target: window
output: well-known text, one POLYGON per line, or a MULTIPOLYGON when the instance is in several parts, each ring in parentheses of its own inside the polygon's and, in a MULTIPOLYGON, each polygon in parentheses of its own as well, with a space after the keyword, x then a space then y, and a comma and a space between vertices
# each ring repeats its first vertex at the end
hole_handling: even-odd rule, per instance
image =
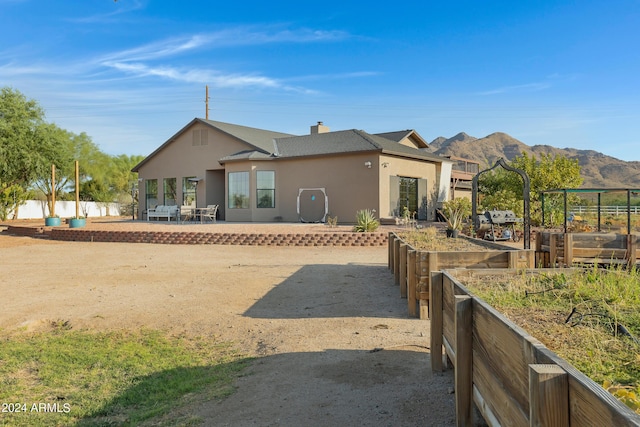
POLYGON ((163 183, 164 199, 164 205, 177 205, 177 197, 176 178, 165 178, 163 183))
POLYGON ((231 209, 249 209, 249 204, 250 191, 249 188, 249 172, 230 172, 228 175, 228 207, 231 209))
POLYGON ((257 208, 275 208, 275 171, 257 171, 257 208))
POLYGON ((158 203, 158 182, 155 178, 151 180, 145 180, 145 197, 146 209, 154 208, 158 203))
POLYGON ((182 187, 183 199, 182 204, 185 206, 190 206, 197 207, 197 202, 196 198, 197 182, 195 177, 183 177, 182 187))

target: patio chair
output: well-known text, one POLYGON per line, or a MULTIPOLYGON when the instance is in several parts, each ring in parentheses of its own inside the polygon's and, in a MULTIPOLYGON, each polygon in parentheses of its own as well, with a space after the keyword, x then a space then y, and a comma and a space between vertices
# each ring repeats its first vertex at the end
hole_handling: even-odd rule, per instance
POLYGON ((195 220, 195 216, 193 207, 191 206, 186 206, 182 205, 180 209, 180 217, 182 220, 183 225, 187 221, 191 222, 195 220))
POLYGON ((216 222, 216 218, 218 207, 220 205, 208 205, 206 210, 200 213, 201 217, 201 221, 204 222, 208 220, 214 223, 216 222))

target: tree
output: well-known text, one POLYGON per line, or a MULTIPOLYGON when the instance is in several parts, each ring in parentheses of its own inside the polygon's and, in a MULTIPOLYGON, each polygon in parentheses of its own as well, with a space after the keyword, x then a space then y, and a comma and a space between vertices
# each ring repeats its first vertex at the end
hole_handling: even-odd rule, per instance
POLYGON ((145 158, 141 155, 134 155, 128 156, 123 154, 116 156, 112 156, 110 160, 110 177, 113 188, 117 193, 130 193, 133 187, 137 185, 137 173, 130 171, 145 158))
POLYGON ((19 92, 4 86, 0 91, 0 186, 5 189, 14 185, 18 185, 25 188, 36 178, 38 173, 44 167, 42 153, 42 145, 40 129, 44 122, 44 112, 35 100, 27 100, 25 96, 19 92))
POLYGON ((0 220, 5 221, 12 210, 15 218, 18 212, 18 207, 32 195, 31 192, 26 191, 22 186, 18 185, 4 186, 0 183, 0 220))
MULTIPOLYGON (((583 183, 580 174, 580 167, 577 159, 572 159, 562 156, 553 156, 549 154, 541 154, 539 160, 525 152, 511 161, 510 166, 523 170, 528 176, 530 180, 530 196, 531 224, 540 224, 542 216, 541 191, 562 188, 577 188, 583 183)), ((516 215, 523 216, 523 183, 521 177, 517 174, 500 168, 489 173, 482 175, 479 184, 479 191, 483 196, 481 202, 482 207, 486 209, 513 210, 516 215)), ((563 205, 562 195, 546 195, 545 200, 545 217, 549 219, 552 224, 556 225, 560 222, 563 205)))
POLYGON ((49 203, 49 212, 52 212, 52 195, 61 200, 68 197, 66 191, 73 192, 69 185, 75 181, 75 159, 80 163, 80 184, 83 199, 107 203, 125 199, 124 203, 131 202, 131 191, 137 183, 137 175, 130 170, 145 157, 121 155, 110 156, 102 152, 86 133, 75 134, 60 128, 54 124, 45 122, 43 110, 36 101, 28 99, 18 91, 4 86, 0 92, 0 217, 6 217, 7 213, 23 202, 29 189, 37 189, 49 203), (56 172, 55 183, 51 178, 51 165, 55 165, 56 172))
MULTIPOLYGON (((4 192, 10 190, 14 194, 26 195, 26 191, 35 183, 49 181, 48 189, 45 194, 49 194, 57 187, 51 183, 51 164, 64 164, 67 153, 60 149, 59 145, 66 140, 65 131, 44 121, 44 112, 35 100, 28 100, 22 93, 4 86, 0 91, 0 189, 4 192), (22 191, 17 191, 16 186, 20 187, 22 191)), ((15 197, 16 207, 25 199, 15 197)))

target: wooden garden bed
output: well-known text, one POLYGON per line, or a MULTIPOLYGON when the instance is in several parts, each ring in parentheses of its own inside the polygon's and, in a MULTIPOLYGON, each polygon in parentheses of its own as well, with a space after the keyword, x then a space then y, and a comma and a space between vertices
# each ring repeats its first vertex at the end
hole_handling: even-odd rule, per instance
MULTIPOLYGON (((466 275, 522 274, 522 270, 455 270, 431 273, 430 294, 432 369, 437 372, 443 369, 442 349, 455 370, 456 410, 458 425, 472 425, 473 403, 490 425, 601 426, 640 426, 640 418, 612 395, 481 299, 475 296, 462 284, 466 275)), ((541 274, 545 270, 534 270, 526 274, 541 274)))
POLYGON ((638 235, 633 234, 597 233, 572 233, 550 232, 538 232, 536 236, 536 265, 547 268, 556 266, 560 267, 571 266, 577 264, 637 264, 640 253, 637 251, 638 243, 638 235))
MULTIPOLYGON (((477 239, 463 238, 468 244, 464 250, 459 249, 452 251, 443 250, 433 251, 422 249, 418 249, 409 242, 404 240, 396 232, 390 232, 388 242, 388 268, 394 272, 395 283, 400 287, 401 297, 408 299, 408 315, 417 317, 418 309, 421 320, 429 317, 429 288, 431 273, 440 270, 456 268, 534 268, 534 251, 514 248, 477 239)), ((447 239, 453 241, 459 239, 447 239)))

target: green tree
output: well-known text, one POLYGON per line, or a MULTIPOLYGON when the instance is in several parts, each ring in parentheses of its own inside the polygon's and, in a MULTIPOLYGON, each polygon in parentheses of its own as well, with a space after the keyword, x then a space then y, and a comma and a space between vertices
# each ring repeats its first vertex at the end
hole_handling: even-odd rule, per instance
POLYGON ((38 172, 44 167, 42 154, 48 147, 44 146, 47 141, 41 141, 41 127, 44 123, 44 112, 35 100, 28 100, 22 93, 4 86, 0 91, 0 184, 4 189, 16 185, 26 188, 37 176, 38 172))
MULTIPOLYGON (((562 156, 553 156, 549 154, 541 154, 538 159, 523 152, 521 155, 513 159, 509 166, 522 170, 528 175, 530 182, 530 207, 532 224, 541 224, 542 215, 541 196, 541 191, 562 188, 578 188, 582 183, 578 161, 562 156)), ((481 205, 485 209, 513 210, 518 216, 524 215, 523 208, 523 185, 522 178, 516 173, 499 168, 481 176, 479 183, 479 189, 482 195, 481 205)), ((545 217, 551 224, 556 225, 562 221, 563 203, 562 195, 545 195, 545 217)))
POLYGON ((75 152, 73 140, 73 134, 60 128, 54 124, 45 123, 39 126, 38 133, 39 140, 43 142, 43 148, 41 152, 41 157, 42 167, 37 169, 37 179, 33 182, 33 186, 46 198, 50 213, 55 212, 52 204, 54 191, 58 200, 65 199, 65 190, 74 179, 75 171, 74 158, 75 152), (55 165, 55 182, 52 182, 51 169, 51 165, 55 165))
POLYGON ((29 189, 36 189, 41 196, 49 202, 49 212, 52 212, 52 195, 61 200, 74 198, 75 186, 75 160, 79 161, 80 171, 79 183, 83 200, 107 203, 117 201, 130 204, 132 191, 137 181, 137 175, 130 170, 145 157, 123 155, 111 156, 102 152, 86 133, 75 134, 60 128, 54 124, 45 122, 43 110, 36 101, 28 99, 18 91, 4 86, 0 91, 0 217, 6 218, 7 213, 26 200, 29 189), (51 179, 51 165, 55 165, 55 183, 51 179))
MULTIPOLYGON (((59 149, 59 144, 66 139, 65 131, 44 121, 44 112, 36 101, 27 99, 24 95, 17 91, 4 86, 0 91, 0 189, 4 191, 11 189, 14 194, 20 194, 24 195, 31 186, 39 182, 43 184, 46 179, 49 183, 49 191, 43 193, 50 195, 52 190, 51 175, 51 164, 63 164, 67 153, 59 149), (16 186, 20 187, 23 191, 17 192, 16 186)), ((41 184, 42 189, 48 187, 41 184)), ((19 203, 23 201, 16 198, 19 203)))
POLYGON ((141 155, 132 155, 130 156, 123 154, 122 155, 112 156, 110 163, 110 177, 113 188, 118 194, 130 194, 133 187, 137 185, 137 173, 132 172, 133 167, 142 161, 145 157, 141 155))
POLYGON ((6 221, 11 211, 13 211, 14 215, 17 215, 19 207, 22 203, 32 196, 31 192, 25 190, 22 186, 18 185, 5 186, 4 184, 0 183, 0 220, 6 221))

